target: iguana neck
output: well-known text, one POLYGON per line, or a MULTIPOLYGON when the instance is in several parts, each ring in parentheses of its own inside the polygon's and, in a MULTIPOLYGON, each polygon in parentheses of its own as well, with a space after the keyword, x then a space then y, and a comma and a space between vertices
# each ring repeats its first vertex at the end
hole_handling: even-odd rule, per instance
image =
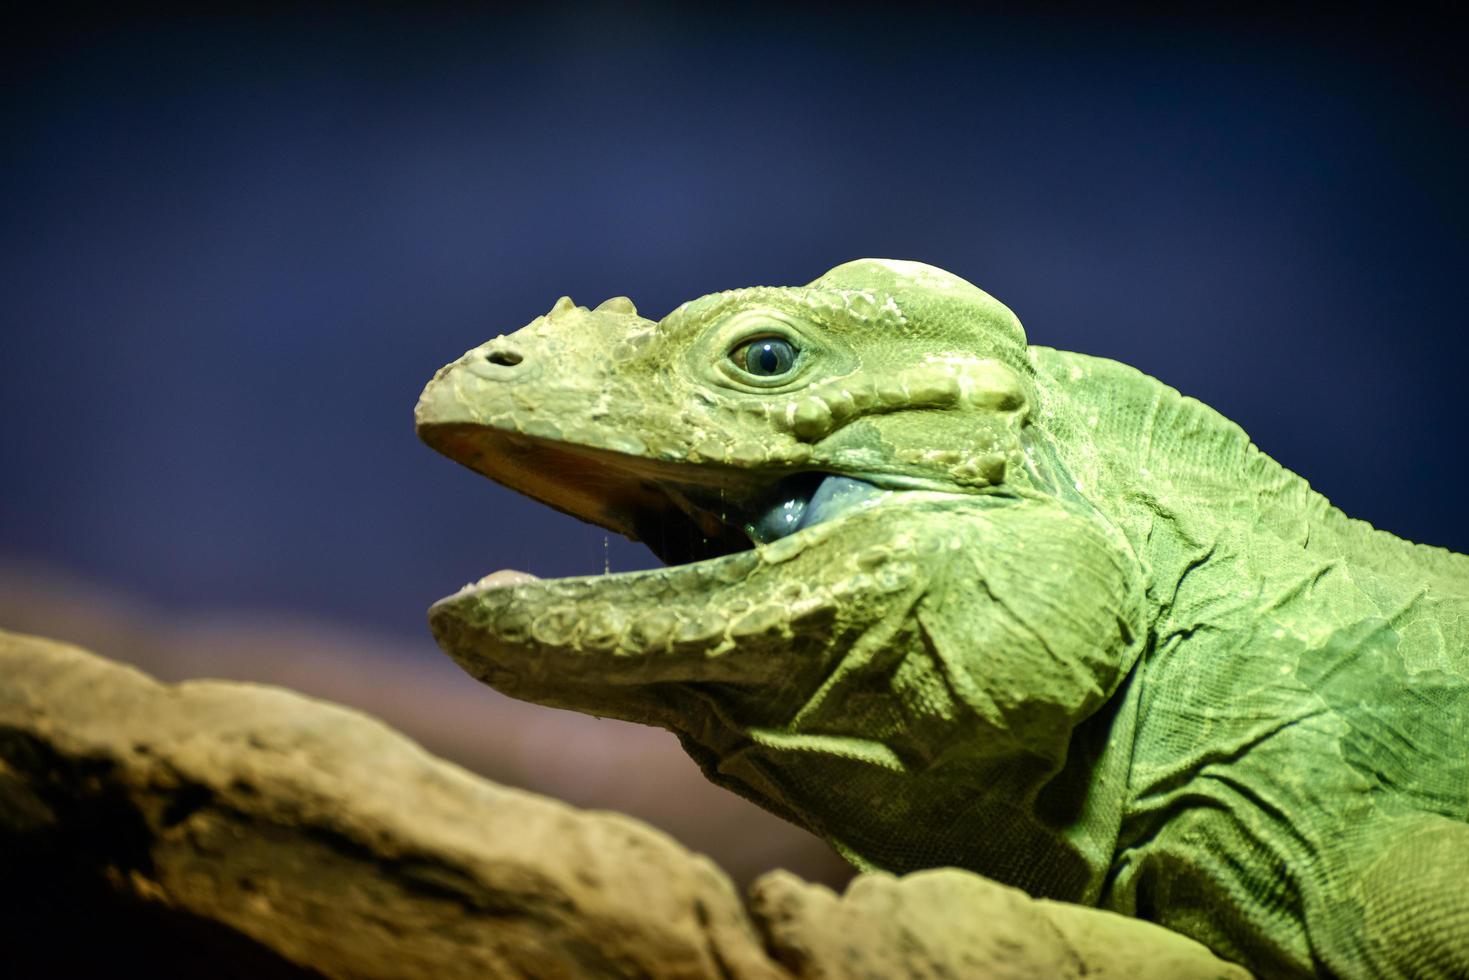
POLYGON ((1153 593, 1166 605, 1167 595, 1204 555, 1188 551, 1190 542, 1204 550, 1218 539, 1215 528, 1238 540, 1267 536, 1322 560, 1341 559, 1393 591, 1417 589, 1428 580, 1438 589, 1469 598, 1469 557, 1431 546, 1412 543, 1345 515, 1301 478, 1259 450, 1240 427, 1206 405, 1131 367, 1103 358, 1032 345, 1029 353, 1037 374, 1038 406, 1036 421, 1049 438, 1082 495, 1094 502, 1122 531, 1151 572, 1153 593), (1159 533, 1176 536, 1177 541, 1158 541, 1159 533))

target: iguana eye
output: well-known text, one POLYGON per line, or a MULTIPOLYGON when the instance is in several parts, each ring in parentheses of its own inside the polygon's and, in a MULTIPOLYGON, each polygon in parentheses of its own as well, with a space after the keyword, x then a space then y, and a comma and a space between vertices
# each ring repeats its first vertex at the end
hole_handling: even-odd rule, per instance
POLYGON ((775 377, 788 373, 791 369, 799 352, 797 348, 786 339, 779 337, 765 337, 746 342, 738 346, 731 352, 730 359, 739 367, 751 375, 758 377, 775 377))

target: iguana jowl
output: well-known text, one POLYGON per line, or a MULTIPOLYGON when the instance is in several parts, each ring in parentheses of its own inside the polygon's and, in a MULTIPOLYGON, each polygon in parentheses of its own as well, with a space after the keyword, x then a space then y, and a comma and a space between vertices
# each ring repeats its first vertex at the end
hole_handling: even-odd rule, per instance
POLYGON ((711 779, 820 834, 860 867, 897 871, 959 865, 1047 897, 1102 906, 1159 921, 1266 975, 1469 976, 1469 557, 1406 542, 1343 515, 1214 411, 1134 369, 1103 359, 1030 345, 1011 311, 964 280, 920 263, 867 259, 841 265, 804 288, 746 288, 695 299, 655 324, 619 297, 588 311, 565 298, 523 329, 475 348, 436 374, 417 407, 418 432, 433 448, 563 511, 646 542, 669 568, 556 581, 494 575, 434 605, 429 618, 438 643, 473 675, 513 697, 671 728, 711 779))

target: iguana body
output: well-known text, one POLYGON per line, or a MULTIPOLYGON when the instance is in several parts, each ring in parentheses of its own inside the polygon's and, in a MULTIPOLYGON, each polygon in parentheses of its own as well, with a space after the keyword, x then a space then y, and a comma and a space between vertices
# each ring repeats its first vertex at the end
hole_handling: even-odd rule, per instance
POLYGON ((741 289, 689 302, 655 325, 619 298, 590 311, 564 301, 520 331, 478 347, 437 374, 418 405, 419 434, 449 456, 558 508, 647 541, 672 566, 651 571, 550 581, 492 577, 436 604, 430 618, 438 642, 475 676, 515 697, 671 728, 712 779, 823 836, 861 867, 897 871, 960 865, 1043 896, 1102 906, 1159 921, 1266 975, 1469 976, 1469 557, 1405 542, 1346 516, 1253 446, 1237 425, 1148 376, 1110 361, 1028 344, 1009 310, 965 281, 919 263, 865 260, 841 266, 806 287, 741 289))

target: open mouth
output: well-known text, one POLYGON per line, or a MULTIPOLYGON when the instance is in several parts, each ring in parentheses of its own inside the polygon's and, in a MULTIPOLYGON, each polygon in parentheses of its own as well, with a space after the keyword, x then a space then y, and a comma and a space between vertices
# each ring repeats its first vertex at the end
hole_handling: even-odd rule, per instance
POLYGON ((771 543, 884 499, 890 492, 864 480, 825 472, 760 472, 720 466, 661 460, 474 426, 453 424, 423 428, 421 434, 433 448, 499 483, 574 516, 644 542, 659 559, 671 566, 718 558, 771 543))

